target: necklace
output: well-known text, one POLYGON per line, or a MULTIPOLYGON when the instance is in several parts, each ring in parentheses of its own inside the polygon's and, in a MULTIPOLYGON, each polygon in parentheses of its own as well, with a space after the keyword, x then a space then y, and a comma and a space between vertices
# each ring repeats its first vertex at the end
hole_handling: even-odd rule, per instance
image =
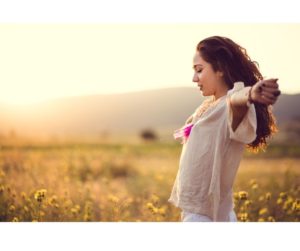
MULTIPOLYGON (((181 144, 184 144, 187 140, 192 129, 192 128, 196 121, 195 120, 178 129, 174 131, 173 135, 175 139, 181 139, 181 144)), ((217 105, 223 97, 227 97, 226 96, 222 96, 222 97, 216 100, 213 98, 209 100, 209 99, 204 100, 197 110, 196 111, 195 118, 196 120, 209 108, 217 105)))
POLYGON ((196 111, 195 117, 198 118, 200 118, 204 112, 208 110, 208 108, 216 106, 224 96, 222 96, 222 97, 216 100, 213 99, 215 98, 209 99, 208 99, 204 101, 203 102, 196 111))

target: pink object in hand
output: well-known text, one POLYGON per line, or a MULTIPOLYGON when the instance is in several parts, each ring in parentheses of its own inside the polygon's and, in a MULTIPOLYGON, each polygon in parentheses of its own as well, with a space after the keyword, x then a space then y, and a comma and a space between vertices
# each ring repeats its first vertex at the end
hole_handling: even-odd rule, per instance
POLYGON ((181 144, 185 143, 185 142, 188 138, 190 134, 192 128, 194 124, 192 123, 190 123, 181 128, 177 130, 175 130, 173 135, 175 139, 181 138, 182 140, 181 144))

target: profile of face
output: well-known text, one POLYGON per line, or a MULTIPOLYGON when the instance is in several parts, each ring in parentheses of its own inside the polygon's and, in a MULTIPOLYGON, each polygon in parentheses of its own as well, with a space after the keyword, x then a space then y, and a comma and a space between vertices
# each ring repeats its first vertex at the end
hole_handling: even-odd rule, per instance
POLYGON ((197 83, 197 84, 202 92, 203 96, 212 96, 210 95, 218 96, 222 93, 224 93, 225 88, 226 90, 226 85, 225 85, 222 77, 223 73, 219 71, 214 71, 211 64, 204 60, 199 52, 200 51, 196 51, 194 56, 193 59, 193 70, 194 68, 193 82, 197 83))

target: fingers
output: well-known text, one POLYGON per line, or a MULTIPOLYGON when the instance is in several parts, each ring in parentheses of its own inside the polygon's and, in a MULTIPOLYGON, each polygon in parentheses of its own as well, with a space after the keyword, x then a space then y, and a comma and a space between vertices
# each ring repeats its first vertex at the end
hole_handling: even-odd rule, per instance
POLYGON ((280 95, 281 93, 280 89, 279 91, 278 88, 264 87, 262 87, 261 89, 261 93, 262 92, 270 93, 276 97, 280 95))
POLYGON ((270 78, 261 80, 262 81, 265 82, 263 81, 272 82, 277 82, 278 80, 278 78, 270 78))
POLYGON ((265 86, 261 86, 263 90, 270 92, 274 92, 275 91, 279 89, 273 86, 269 86, 263 85, 265 86))
POLYGON ((278 96, 282 93, 281 92, 278 88, 279 86, 277 82, 278 78, 271 78, 269 79, 264 79, 255 84, 254 89, 253 87, 254 99, 258 101, 256 102, 262 103, 267 105, 274 104, 277 100, 278 96))
POLYGON ((272 99, 265 95, 262 95, 260 98, 260 102, 267 105, 274 104, 276 100, 277 99, 272 99))
POLYGON ((280 96, 280 92, 278 89, 278 92, 268 92, 263 90, 260 94, 260 98, 262 99, 263 103, 269 105, 269 104, 273 104, 277 101, 278 97, 279 94, 280 96))
POLYGON ((274 88, 278 88, 279 87, 278 83, 277 83, 274 81, 263 80, 263 83, 260 85, 263 87, 274 88))
POLYGON ((261 92, 261 96, 264 96, 272 100, 275 100, 276 98, 276 97, 272 92, 268 92, 264 90, 261 92))
POLYGON ((280 95, 281 93, 280 89, 279 91, 278 89, 277 91, 273 93, 276 97, 280 95))
POLYGON ((274 78, 270 79, 268 79, 262 80, 262 82, 260 86, 259 85, 259 90, 261 94, 265 96, 269 99, 274 100, 281 94, 281 91, 277 88, 279 87, 278 83, 276 83, 278 79, 274 78))

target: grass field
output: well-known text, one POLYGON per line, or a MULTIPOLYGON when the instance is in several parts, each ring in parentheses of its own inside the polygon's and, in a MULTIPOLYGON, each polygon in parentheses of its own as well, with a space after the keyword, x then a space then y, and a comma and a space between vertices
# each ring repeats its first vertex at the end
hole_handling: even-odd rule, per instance
MULTIPOLYGON (((0 153, 0 221, 131 221, 180 221, 180 210, 167 202, 170 194, 177 170, 181 148, 180 144, 145 143, 141 144, 84 144, 36 145, 2 146, 0 153)), ((240 221, 300 221, 300 147, 294 146, 270 146, 267 152, 258 154, 246 153, 241 163, 234 186, 235 210, 240 221)))

